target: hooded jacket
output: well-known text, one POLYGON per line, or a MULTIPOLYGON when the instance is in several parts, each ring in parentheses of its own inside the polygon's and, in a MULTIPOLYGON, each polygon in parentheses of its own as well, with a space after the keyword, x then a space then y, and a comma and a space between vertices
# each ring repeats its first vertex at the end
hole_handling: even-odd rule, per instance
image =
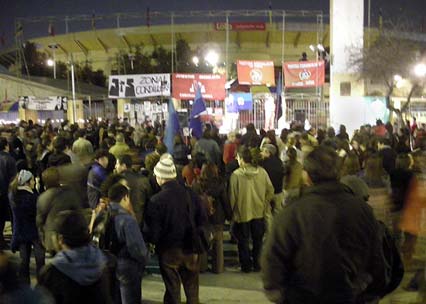
POLYGON ((106 270, 106 258, 100 250, 90 245, 80 247, 66 250, 60 252, 53 258, 52 262, 43 269, 40 275, 39 281, 39 285, 47 289, 53 296, 57 304, 66 303, 89 303, 93 304, 98 303, 112 303, 109 292, 109 288, 106 270))
POLYGON ((104 168, 96 161, 92 166, 89 172, 87 182, 87 191, 89 206, 93 209, 95 209, 99 202, 101 195, 101 184, 104 182, 108 175, 108 173, 105 168, 104 168))
POLYGON ((255 167, 251 165, 247 165, 238 169, 231 175, 229 188, 230 194, 230 201, 233 214, 233 220, 238 223, 247 222, 251 221, 253 219, 258 219, 266 217, 270 212, 269 204, 274 194, 274 189, 271 181, 266 171, 261 167, 255 167))

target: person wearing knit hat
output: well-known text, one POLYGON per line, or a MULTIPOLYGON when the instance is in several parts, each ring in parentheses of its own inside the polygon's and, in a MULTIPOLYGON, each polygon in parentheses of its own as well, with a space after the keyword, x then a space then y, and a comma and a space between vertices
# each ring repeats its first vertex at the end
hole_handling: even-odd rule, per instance
POLYGON ((44 267, 39 276, 39 285, 48 290, 55 300, 56 303, 112 303, 108 281, 108 275, 106 267, 107 263, 107 259, 99 248, 89 244, 90 240, 87 222, 82 212, 75 210, 67 210, 59 213, 55 221, 55 229, 58 235, 57 240, 57 246, 59 251, 48 265, 44 267))
POLYGON ((270 152, 268 153, 272 156, 276 155, 277 149, 273 144, 264 144, 262 147, 262 152, 270 152))
POLYGON ((199 303, 199 255, 194 252, 194 243, 190 231, 207 223, 207 216, 199 198, 189 189, 177 181, 177 173, 172 156, 166 153, 161 156, 159 161, 154 168, 154 173, 157 182, 161 189, 158 193, 151 197, 150 202, 147 206, 145 219, 146 229, 146 236, 156 247, 159 258, 159 264, 165 287, 164 303, 180 303, 180 290, 183 285, 188 303, 199 303))
POLYGON ((172 155, 168 153, 164 153, 160 158, 160 159, 157 164, 154 168, 154 175, 158 178, 162 179, 163 180, 172 180, 176 178, 177 174, 172 155))
POLYGON ((33 174, 29 171, 25 170, 21 170, 18 174, 18 186, 23 186, 29 181, 33 178, 33 174))

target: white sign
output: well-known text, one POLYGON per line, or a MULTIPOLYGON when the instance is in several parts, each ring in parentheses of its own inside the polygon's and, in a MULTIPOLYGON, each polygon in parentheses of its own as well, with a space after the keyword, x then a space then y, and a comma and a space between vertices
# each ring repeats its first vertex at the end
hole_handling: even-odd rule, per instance
POLYGON ((51 111, 60 110, 67 111, 67 103, 68 101, 67 97, 59 96, 53 96, 44 98, 40 98, 33 96, 20 96, 19 99, 19 108, 24 109, 42 111, 51 111))
POLYGON ((137 75, 113 75, 109 76, 109 98, 140 98, 158 96, 170 96, 171 92, 171 85, 170 74, 141 74, 137 75))

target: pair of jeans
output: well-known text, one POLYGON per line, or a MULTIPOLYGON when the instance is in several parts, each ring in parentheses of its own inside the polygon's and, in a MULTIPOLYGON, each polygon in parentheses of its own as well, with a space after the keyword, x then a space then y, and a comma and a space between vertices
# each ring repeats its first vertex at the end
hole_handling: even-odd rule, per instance
POLYGON ((180 249, 176 248, 174 249, 169 249, 159 254, 160 271, 165 285, 166 291, 164 297, 163 303, 168 304, 180 304, 181 296, 180 291, 182 282, 188 304, 199 304, 199 258, 198 254, 186 254, 180 249))
POLYGON ((41 269, 45 263, 45 251, 39 239, 19 244, 19 252, 21 261, 19 271, 20 278, 26 283, 30 284, 30 262, 32 247, 34 248, 34 255, 36 263, 36 269, 37 279, 41 269))
POLYGON ((234 235, 237 240, 238 250, 240 263, 242 271, 247 272, 251 271, 253 266, 255 271, 260 270, 259 258, 262 248, 263 243, 263 239, 265 231, 265 221, 262 217, 261 219, 254 219, 248 222, 238 223, 233 224, 233 231, 234 235), (252 240, 252 248, 251 253, 249 248, 250 236, 252 240))
POLYGON ((144 265, 132 260, 128 259, 118 259, 116 267, 116 280, 118 281, 116 285, 118 289, 115 296, 116 303, 129 304, 140 304, 142 300, 142 293, 141 288, 144 265))

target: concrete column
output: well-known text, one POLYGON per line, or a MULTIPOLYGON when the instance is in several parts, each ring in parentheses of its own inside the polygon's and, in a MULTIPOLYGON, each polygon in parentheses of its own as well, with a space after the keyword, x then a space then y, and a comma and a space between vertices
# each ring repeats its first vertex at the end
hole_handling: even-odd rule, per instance
POLYGON ((351 55, 363 48, 364 30, 364 0, 330 0, 330 37, 331 49, 330 86, 330 125, 336 128, 341 124, 346 124, 349 133, 364 123, 364 115, 365 111, 364 104, 364 81, 359 79, 359 75, 351 64, 351 55))
POLYGON ((119 119, 123 119, 124 117, 124 104, 126 103, 126 99, 117 99, 117 116, 119 119))
MULTIPOLYGON (((77 123, 81 123, 82 120, 84 120, 84 112, 83 101, 81 100, 76 100, 76 107, 75 105, 76 111, 76 121, 77 123)), ((73 117, 74 117, 73 113, 74 109, 73 106, 73 102, 72 100, 68 100, 67 118, 70 122, 74 123, 73 117)))

